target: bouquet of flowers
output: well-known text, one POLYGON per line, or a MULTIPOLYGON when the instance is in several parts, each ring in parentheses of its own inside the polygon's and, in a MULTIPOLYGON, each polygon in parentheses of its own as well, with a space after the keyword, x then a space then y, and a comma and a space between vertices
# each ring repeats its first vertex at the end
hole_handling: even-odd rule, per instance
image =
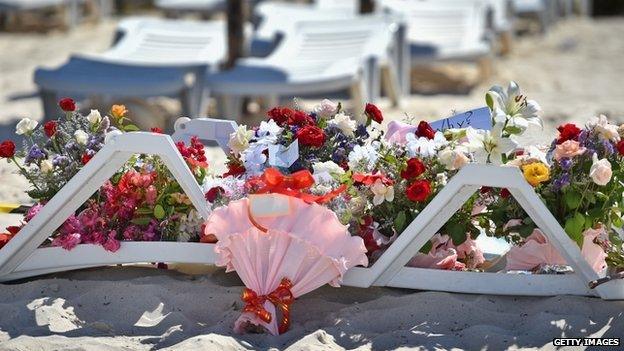
MULTIPOLYGON (((102 245, 106 250, 116 251, 123 240, 145 241, 164 240, 198 240, 202 221, 179 185, 158 157, 143 155, 134 155, 123 168, 102 186, 76 213, 72 215, 52 235, 47 244, 70 249, 81 243, 93 243, 102 245)), ((33 188, 28 193, 35 203, 24 217, 26 222, 33 218, 37 213, 103 146, 113 135, 139 130, 128 118, 128 112, 123 105, 114 105, 107 116, 94 109, 86 116, 77 113, 75 102, 67 97, 58 103, 65 112, 64 118, 46 122, 43 126, 28 118, 21 120, 16 127, 16 133, 24 137, 23 149, 18 152, 14 143, 8 140, 0 143, 0 156, 15 164, 23 176, 27 178, 33 188)), ((207 172, 207 164, 203 146, 195 137, 188 146, 178 142, 178 149, 193 172, 198 182, 203 182, 207 172)), ((20 227, 11 227, 3 236, 3 245, 19 232, 20 227)), ((156 133, 163 133, 158 129, 151 129, 156 133)))

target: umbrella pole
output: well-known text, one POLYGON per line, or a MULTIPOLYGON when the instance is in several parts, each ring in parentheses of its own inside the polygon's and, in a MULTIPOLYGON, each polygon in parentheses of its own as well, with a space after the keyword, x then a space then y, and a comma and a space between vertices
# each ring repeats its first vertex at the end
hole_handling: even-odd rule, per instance
POLYGON ((370 13, 374 12, 375 4, 374 0, 360 0, 360 4, 359 11, 362 14, 370 13))

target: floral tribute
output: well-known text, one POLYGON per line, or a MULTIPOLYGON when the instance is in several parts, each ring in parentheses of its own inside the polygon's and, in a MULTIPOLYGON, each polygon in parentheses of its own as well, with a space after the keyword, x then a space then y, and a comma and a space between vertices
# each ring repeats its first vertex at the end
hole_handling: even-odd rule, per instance
MULTIPOLYGON (((274 192, 293 194, 310 202, 321 203, 333 210, 352 235, 363 238, 370 262, 374 262, 419 214, 454 175, 467 163, 479 163, 518 168, 598 272, 609 266, 616 271, 624 269, 624 247, 611 226, 622 226, 622 158, 624 154, 624 128, 609 123, 604 116, 590 120, 585 127, 568 124, 558 127, 560 134, 550 147, 521 145, 518 138, 533 128, 542 128, 540 105, 525 96, 514 81, 506 87, 494 86, 487 92, 485 101, 491 112, 491 128, 487 130, 471 128, 436 130, 426 121, 416 123, 390 122, 385 132, 381 127, 384 114, 375 106, 367 103, 362 116, 348 115, 339 104, 324 100, 310 112, 282 107, 272 108, 260 126, 250 129, 242 124, 231 136, 229 144, 228 171, 220 177, 206 179, 207 200, 216 208, 255 193, 266 192, 276 175, 288 181, 280 181, 274 192)), ((476 240, 480 234, 506 239, 513 247, 507 255, 507 269, 543 272, 566 264, 506 189, 484 188, 469 199, 409 263, 409 266, 458 270, 483 270, 490 266, 476 240)))
MULTIPOLYGON (((135 155, 77 211, 73 214, 55 231, 44 245, 60 246, 69 250, 82 243, 98 244, 108 251, 117 251, 121 241, 198 240, 201 229, 202 221, 178 183, 158 157, 143 155, 135 155)), ((107 116, 93 109, 86 117, 76 112, 76 104, 71 98, 64 98, 58 104, 65 113, 64 117, 41 124, 28 118, 21 120, 16 127, 16 133, 24 138, 22 148, 18 149, 13 141, 8 140, 0 143, 0 157, 16 165, 20 173, 27 179, 32 187, 28 193, 35 203, 25 216, 25 222, 31 220, 46 203, 83 167, 91 161, 95 154, 115 135, 140 129, 127 118, 128 112, 124 105, 113 105, 107 116)), ((195 175, 197 181, 202 182, 206 176, 208 164, 202 144, 194 138, 189 146, 178 142, 178 149, 195 175)), ((13 236, 18 235, 20 227, 9 227, 6 233, 0 235, 0 247, 4 246, 13 236)), ((151 132, 162 133, 157 127, 151 132)))

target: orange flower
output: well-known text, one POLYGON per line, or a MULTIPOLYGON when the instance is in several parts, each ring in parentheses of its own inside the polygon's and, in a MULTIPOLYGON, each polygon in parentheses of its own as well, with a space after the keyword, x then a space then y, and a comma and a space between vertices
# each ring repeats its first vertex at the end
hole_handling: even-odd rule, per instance
POLYGON ((125 105, 113 105, 111 108, 111 113, 113 116, 114 117, 118 119, 123 117, 127 114, 128 110, 126 109, 125 105))

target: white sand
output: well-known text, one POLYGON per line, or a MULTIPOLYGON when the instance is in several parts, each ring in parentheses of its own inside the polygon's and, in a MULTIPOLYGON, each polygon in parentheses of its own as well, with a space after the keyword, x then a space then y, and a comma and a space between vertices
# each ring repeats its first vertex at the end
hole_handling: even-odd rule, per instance
MULTIPOLYGON (((230 329, 242 306, 239 296, 241 285, 236 276, 217 270, 195 277, 168 271, 127 267, 82 271, 0 286, 0 350, 143 350, 169 347, 180 350, 290 349, 295 350, 358 349, 456 349, 551 348, 552 337, 562 336, 622 337, 624 333, 624 302, 606 302, 598 299, 562 296, 546 298, 528 298, 422 292, 383 288, 324 288, 298 299, 293 308, 293 330, 279 337, 263 335, 233 335, 230 329)), ((545 38, 533 37, 519 39, 511 57, 497 60, 494 77, 465 95, 412 96, 401 109, 390 109, 387 102, 380 103, 388 118, 402 118, 404 110, 412 117, 432 118, 483 105, 483 95, 490 83, 514 79, 544 108, 547 129, 532 136, 534 140, 545 141, 554 134, 554 126, 564 120, 584 121, 589 116, 603 112, 621 122, 624 115, 623 56, 624 20, 609 20, 597 22, 572 21, 561 24, 545 38)), ((0 140, 9 137, 18 119, 26 116, 39 119, 41 110, 30 75, 37 65, 53 66, 64 61, 70 52, 97 52, 110 44, 114 22, 94 27, 84 26, 68 35, 0 35, 0 140)), ((26 182, 12 173, 4 161, 0 161, 0 201, 26 201, 26 182)), ((0 216, 0 226, 18 221, 17 216, 0 216)), ((167 103, 162 109, 175 114, 175 104, 167 103)))

